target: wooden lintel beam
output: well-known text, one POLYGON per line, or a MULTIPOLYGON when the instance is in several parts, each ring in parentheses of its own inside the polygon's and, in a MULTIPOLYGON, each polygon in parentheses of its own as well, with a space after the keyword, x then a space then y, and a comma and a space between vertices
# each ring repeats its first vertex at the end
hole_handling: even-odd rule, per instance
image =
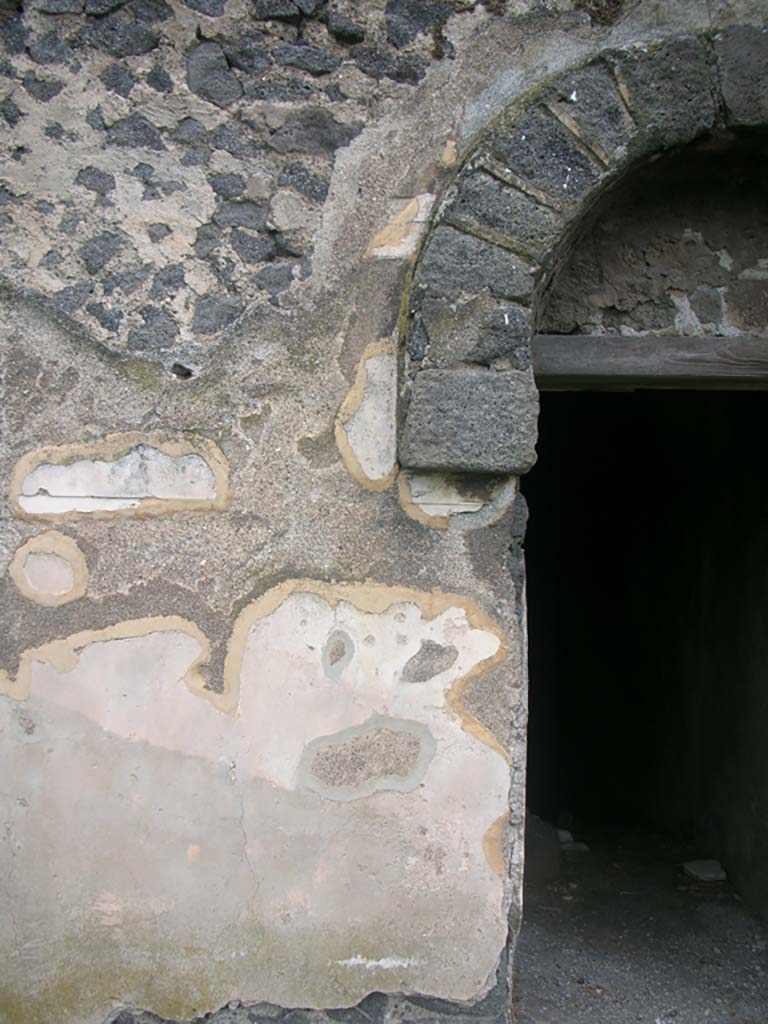
POLYGON ((724 337, 698 336, 536 335, 533 340, 533 367, 538 386, 541 390, 710 389, 739 389, 768 390, 768 335, 744 335, 724 337))

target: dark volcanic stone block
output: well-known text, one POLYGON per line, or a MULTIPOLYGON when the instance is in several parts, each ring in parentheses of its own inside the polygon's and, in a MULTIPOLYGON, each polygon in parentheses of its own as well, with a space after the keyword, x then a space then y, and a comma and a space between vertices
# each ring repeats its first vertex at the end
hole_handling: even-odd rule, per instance
POLYGON ((79 13, 83 8, 83 0, 45 0, 37 5, 36 10, 43 13, 54 14, 79 13))
POLYGON ((135 350, 161 349, 171 347, 176 341, 178 334, 178 326, 172 315, 167 311, 155 306, 146 306, 140 310, 144 323, 131 329, 128 336, 128 347, 135 350))
POLYGON ((207 258, 214 252, 221 239, 221 231, 211 223, 201 225, 197 230, 196 239, 194 247, 196 255, 200 258, 207 258))
POLYGON ((213 173, 208 176, 208 182, 216 193, 226 199, 232 199, 241 195, 245 191, 246 183, 243 176, 235 173, 213 173))
POLYGON ((14 127, 21 119, 23 114, 10 97, 0 103, 0 112, 7 123, 10 127, 14 127))
POLYGON ((596 63, 583 68, 566 72, 557 78, 553 87, 554 99, 560 101, 562 108, 575 122, 584 140, 597 146, 610 156, 628 143, 632 130, 631 122, 612 75, 604 65, 596 63))
POLYGON ((532 185, 552 195, 558 199, 572 202, 577 201, 595 184, 600 174, 599 166, 579 149, 571 133, 551 116, 538 109, 528 111, 514 127, 495 132, 491 144, 492 152, 509 170, 532 185))
POLYGON ((259 204, 245 201, 243 202, 229 201, 221 204, 213 214, 213 219, 217 226, 222 228, 229 227, 240 227, 258 231, 263 229, 266 224, 266 208, 259 204))
POLYGON ((225 4, 224 0, 183 0, 186 6, 195 11, 210 17, 218 17, 224 14, 225 8, 225 4))
POLYGON ((29 45, 28 50, 30 58, 36 63, 42 65, 67 63, 72 57, 72 51, 57 31, 50 31, 29 45))
POLYGON ((89 274, 98 274, 123 246, 123 241, 119 235, 109 232, 105 232, 88 240, 80 246, 79 254, 89 274))
POLYGON ((191 144, 199 142, 205 138, 207 134, 205 127, 199 121, 192 117, 185 117, 179 123, 170 136, 171 140, 185 144, 191 144))
POLYGON ((117 121, 107 129, 107 138, 108 144, 123 147, 129 147, 144 148, 158 151, 165 148, 160 131, 142 115, 135 113, 117 121))
POLYGON ((337 122, 331 113, 323 108, 312 106, 307 106, 290 114, 282 127, 276 130, 269 140, 269 146, 280 153, 305 153, 318 154, 331 153, 337 149, 348 144, 362 129, 362 124, 344 124, 337 122))
POLYGON ((521 191, 507 186, 491 176, 476 171, 468 174, 461 184, 455 199, 444 213, 444 221, 470 231, 484 232, 501 241, 522 249, 536 259, 540 259, 559 238, 562 230, 562 217, 552 209, 539 203, 521 191))
POLYGON ((753 125, 764 125, 768 119, 768 29, 743 25, 727 29, 715 39, 715 47, 719 65, 722 94, 729 123, 748 126, 753 125))
POLYGON ((340 65, 340 59, 328 51, 321 48, 309 45, 282 44, 273 48, 272 55, 279 64, 298 68, 314 75, 320 75, 330 73, 340 65))
POLYGON ((453 12, 452 5, 444 0, 387 0, 385 11, 388 40, 398 49, 408 45, 421 33, 435 31, 442 27, 453 12))
POLYGON ((278 181, 278 185, 291 187, 316 202, 322 202, 327 198, 329 185, 327 180, 312 172, 300 162, 295 162, 288 165, 282 172, 278 181))
POLYGON ((511 371, 500 372, 472 367, 421 371, 416 377, 399 449, 399 461, 404 467, 427 469, 490 473, 524 473, 534 464, 538 402, 538 396, 531 372, 511 371))
POLYGON ((148 74, 146 80, 148 85, 155 90, 162 93, 171 93, 173 90, 173 83, 171 78, 167 71, 158 65, 155 65, 148 74))
POLYGON ((87 40, 101 49, 116 57, 138 56, 149 52, 158 46, 159 37, 157 33, 140 22, 127 19, 120 14, 109 16, 98 22, 85 33, 87 40))
POLYGON ((486 288, 499 297, 510 299, 523 299, 529 296, 533 287, 533 279, 530 267, 512 252, 478 238, 465 234, 446 225, 440 225, 431 238, 420 262, 414 286, 435 295, 452 296, 462 293, 477 293, 486 288))
POLYGON ((275 252, 275 243, 272 237, 265 235, 252 234, 246 231, 233 230, 230 240, 232 247, 243 261, 250 264, 268 261, 274 258, 275 252))
POLYGON ((292 0, 254 0, 253 13, 253 17, 259 20, 266 20, 270 19, 281 20, 295 20, 299 18, 301 13, 296 3, 292 0))
POLYGON ((688 142, 714 126, 717 112, 715 75, 704 42, 693 38, 670 39, 653 49, 639 48, 611 53, 607 58, 627 85, 631 110, 644 136, 644 148, 668 147, 688 142))
POLYGON ((198 298, 196 302, 192 326, 194 332, 200 334, 212 334, 224 329, 235 321, 242 311, 242 303, 233 296, 224 296, 206 295, 198 298))
POLYGON ((48 102, 61 92, 65 84, 57 79, 48 79, 40 78, 31 72, 27 72, 22 79, 22 84, 24 88, 33 98, 45 103, 48 102))
POLYGON ((268 68, 271 62, 268 49, 263 45, 265 37, 262 33, 247 32, 236 39, 223 42, 224 51, 231 66, 249 74, 256 74, 268 68))
POLYGON ((213 42, 203 42, 188 53, 187 61, 187 82, 191 91, 221 108, 226 108, 241 97, 243 89, 238 79, 230 69, 224 52, 218 44, 213 42))
POLYGON ((52 298, 55 305, 64 312, 68 313, 72 313, 83 305, 90 295, 92 290, 92 285, 87 283, 82 283, 75 285, 67 286, 54 294, 52 298))
POLYGON ((366 32, 363 26, 344 16, 338 13, 331 11, 328 16, 327 26, 330 33, 341 42, 352 43, 359 43, 364 40, 366 32))
POLYGON ((285 260, 266 267, 254 276, 254 283, 260 288, 274 296, 289 288, 293 279, 293 261, 285 260))
POLYGON ((128 70, 118 63, 115 63, 108 66, 101 75, 101 80, 107 89, 118 94, 124 98, 128 96, 135 85, 137 80, 128 70))
POLYGON ((115 189, 116 185, 114 176, 110 174, 92 166, 88 166, 79 170, 76 179, 76 183, 91 191, 104 195, 115 189))

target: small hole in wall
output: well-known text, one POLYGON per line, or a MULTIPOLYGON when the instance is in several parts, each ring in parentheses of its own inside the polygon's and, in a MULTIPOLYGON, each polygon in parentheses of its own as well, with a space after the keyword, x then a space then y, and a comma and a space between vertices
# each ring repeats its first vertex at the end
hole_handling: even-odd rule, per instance
POLYGON ((194 373, 192 369, 175 361, 170 367, 171 373, 180 380, 187 380, 193 377, 194 373))

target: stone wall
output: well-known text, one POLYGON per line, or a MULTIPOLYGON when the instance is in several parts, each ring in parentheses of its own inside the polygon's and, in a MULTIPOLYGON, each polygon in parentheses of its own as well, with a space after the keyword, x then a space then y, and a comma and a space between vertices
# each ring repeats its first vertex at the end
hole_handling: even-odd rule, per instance
MULTIPOLYGON (((737 53, 764 60, 761 3, 627 3, 621 16, 604 22, 566 0, 508 2, 255 0, 131 1, 47 0, 22 8, 3 3, 0 110, 7 124, 0 174, 3 380, 3 549, 0 847, 2 877, 0 1006, 10 1024, 141 1020, 141 1010, 186 1020, 230 1004, 218 1020, 505 1021, 509 1016, 509 964, 519 923, 524 805, 525 650, 520 509, 515 478, 533 459, 536 400, 520 318, 490 324, 503 361, 446 348, 443 364, 421 368, 414 296, 431 281, 450 342, 450 287, 467 282, 485 330, 500 293, 535 315, 547 270, 543 260, 510 277, 516 243, 445 223, 445 214, 494 125, 513 125, 555 78, 616 53, 633 68, 649 53, 691 54, 697 83, 709 82, 718 45, 730 110, 747 95, 741 119, 765 114, 766 90, 739 82, 737 53), (398 418, 429 371, 456 385, 447 403, 432 399, 410 425, 412 445, 447 438, 465 452, 460 460, 397 459, 398 418), (475 401, 480 394, 501 414, 514 396, 513 448, 475 401), (455 246, 442 266, 435 240, 448 234, 455 246), (476 248, 490 241, 491 263, 478 262, 476 248)), ((540 199, 553 185, 533 179, 552 154, 548 144, 512 161, 540 199)), ((668 122, 652 108, 641 125, 645 149, 671 144, 668 122)), ((683 123, 704 132, 716 117, 708 86, 690 101, 704 110, 683 123)), ((581 213, 565 204, 549 238, 556 248, 581 213)))
POLYGON ((584 333, 708 335, 768 334, 768 209, 762 184, 766 140, 762 134, 724 132, 717 139, 708 139, 653 161, 624 181, 593 211, 574 243, 571 256, 551 286, 540 315, 541 333, 584 333))

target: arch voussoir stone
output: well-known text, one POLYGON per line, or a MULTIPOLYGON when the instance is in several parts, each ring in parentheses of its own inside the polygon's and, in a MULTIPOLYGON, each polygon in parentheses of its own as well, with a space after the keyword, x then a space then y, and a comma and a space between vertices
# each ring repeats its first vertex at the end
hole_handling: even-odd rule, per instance
POLYGON ((605 189, 631 166, 661 150, 685 144, 726 123, 764 124, 768 117, 768 32, 738 26, 715 38, 684 36, 602 53, 586 65, 560 73, 499 116, 464 165, 438 209, 417 264, 409 294, 404 414, 399 451, 401 467, 440 472, 523 473, 535 460, 537 401, 530 352, 537 300, 566 250, 576 225, 605 189), (758 84, 745 90, 737 55, 746 49, 758 84))
POLYGON ((638 128, 630 141, 628 156, 635 157, 691 141, 716 125, 720 107, 716 64, 710 42, 707 38, 683 37, 665 41, 653 47, 639 47, 607 53, 604 58, 616 77, 623 96, 638 128))
POLYGON ((768 48, 768 29, 750 25, 737 25, 726 29, 715 37, 714 44, 721 86, 726 122, 743 126, 756 126, 768 124, 768 48))

